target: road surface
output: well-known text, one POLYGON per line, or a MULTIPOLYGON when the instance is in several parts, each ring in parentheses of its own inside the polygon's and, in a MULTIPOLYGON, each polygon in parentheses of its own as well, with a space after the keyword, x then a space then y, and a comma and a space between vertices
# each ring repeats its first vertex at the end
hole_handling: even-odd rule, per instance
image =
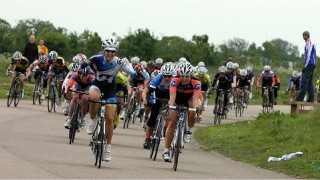
MULTIPOLYGON (((186 144, 179 159, 179 163, 177 172, 173 171, 171 163, 167 163, 163 161, 161 155, 163 151, 163 140, 161 143, 157 160, 153 161, 148 158, 149 150, 142 149, 142 144, 144 140, 144 134, 140 123, 130 125, 129 129, 116 128, 112 145, 112 161, 108 162, 103 162, 101 169, 99 169, 93 165, 94 157, 88 144, 90 138, 84 131, 76 134, 75 143, 69 146, 68 132, 63 126, 66 118, 62 114, 62 107, 58 108, 58 113, 48 113, 45 105, 32 105, 31 101, 22 101, 17 108, 11 107, 6 107, 6 101, 0 100, 0 111, 1 115, 0 124, 0 178, 40 178, 61 179, 70 178, 75 179, 82 178, 89 179, 93 178, 97 179, 106 178, 127 178, 162 179, 211 178, 262 178, 266 179, 273 178, 292 178, 292 177, 259 168, 240 162, 234 161, 215 152, 206 152, 199 149, 193 142, 186 144)), ((261 106, 250 105, 242 118, 238 118, 234 117, 234 111, 230 111, 228 119, 222 121, 222 123, 228 123, 250 119, 254 119, 261 110, 261 106)), ((210 105, 204 115, 204 120, 195 126, 199 127, 213 125, 212 108, 210 105)), ((289 106, 278 106, 275 108, 285 112, 289 112, 289 106)), ((120 122, 120 128, 123 122, 120 122)))

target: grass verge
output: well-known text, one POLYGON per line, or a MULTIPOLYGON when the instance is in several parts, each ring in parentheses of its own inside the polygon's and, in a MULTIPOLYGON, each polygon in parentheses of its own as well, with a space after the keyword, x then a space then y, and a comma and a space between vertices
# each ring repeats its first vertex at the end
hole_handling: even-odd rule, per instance
POLYGON ((320 178, 320 172, 317 171, 320 166, 320 121, 318 117, 320 110, 316 110, 308 114, 293 116, 278 112, 267 114, 260 114, 255 121, 249 121, 217 126, 213 126, 199 129, 193 134, 195 139, 202 149, 207 150, 215 150, 235 160, 253 164, 262 168, 271 170, 302 178, 320 178), (300 157, 286 161, 274 162, 267 162, 269 156, 277 157, 281 157, 282 155, 291 153, 301 151, 305 153, 300 157))

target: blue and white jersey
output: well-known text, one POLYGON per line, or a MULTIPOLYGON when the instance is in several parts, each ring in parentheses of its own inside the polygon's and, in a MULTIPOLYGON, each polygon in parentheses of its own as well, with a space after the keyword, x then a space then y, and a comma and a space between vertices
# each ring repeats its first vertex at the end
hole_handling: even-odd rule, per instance
POLYGON ((118 71, 124 71, 129 74, 133 77, 136 77, 136 74, 132 67, 128 62, 124 61, 117 57, 114 57, 113 60, 109 61, 109 62, 105 60, 105 55, 103 54, 99 54, 101 55, 97 55, 93 56, 89 59, 90 63, 95 64, 97 68, 97 72, 96 79, 99 81, 108 81, 106 82, 111 83, 115 82, 116 74, 117 76, 118 71))
POLYGON ((163 79, 163 75, 161 73, 159 74, 152 80, 150 84, 150 88, 157 89, 159 89, 161 91, 169 91, 170 83, 172 81, 167 82, 163 79))
POLYGON ((304 51, 305 49, 304 58, 304 68, 306 68, 309 64, 313 65, 317 65, 316 54, 316 49, 315 44, 313 44, 311 40, 310 41, 310 37, 306 42, 305 48, 304 51))

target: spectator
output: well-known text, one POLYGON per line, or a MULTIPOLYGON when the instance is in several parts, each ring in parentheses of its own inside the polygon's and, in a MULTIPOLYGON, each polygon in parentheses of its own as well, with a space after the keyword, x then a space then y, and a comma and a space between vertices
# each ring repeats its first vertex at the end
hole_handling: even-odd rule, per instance
POLYGON ((232 54, 229 54, 229 55, 227 60, 224 64, 225 67, 228 62, 233 62, 233 58, 232 54))
POLYGON ((48 55, 48 49, 45 45, 44 47, 44 39, 42 38, 41 37, 39 42, 38 49, 38 54, 41 55, 48 55))
POLYGON ((314 70, 316 65, 317 65, 316 54, 316 50, 315 46, 310 39, 310 34, 308 31, 304 31, 306 32, 303 32, 303 39, 304 39, 306 43, 304 51, 304 66, 302 71, 301 84, 301 88, 299 92, 298 96, 295 101, 303 101, 306 92, 308 92, 308 97, 307 102, 314 102, 314 96, 313 75, 314 70))
MULTIPOLYGON (((29 62, 29 64, 32 64, 37 58, 38 60, 38 50, 37 46, 34 42, 35 40, 35 36, 33 35, 31 35, 29 39, 29 41, 26 45, 24 49, 24 51, 23 56, 27 58, 29 62)), ((28 81, 30 84, 31 82, 31 76, 29 76, 28 81)))

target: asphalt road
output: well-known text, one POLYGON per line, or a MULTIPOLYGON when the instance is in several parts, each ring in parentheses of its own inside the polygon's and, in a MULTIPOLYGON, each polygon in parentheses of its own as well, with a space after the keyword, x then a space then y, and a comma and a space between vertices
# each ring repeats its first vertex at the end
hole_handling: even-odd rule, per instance
MULTIPOLYGON (((179 159, 178 171, 174 172, 172 168, 173 164, 164 162, 161 156, 163 149, 163 143, 161 141, 158 158, 155 162, 149 159, 149 150, 142 149, 142 144, 144 140, 144 134, 140 123, 130 125, 129 129, 118 128, 115 130, 112 147, 112 161, 108 162, 103 162, 101 170, 94 166, 94 157, 90 148, 88 145, 90 136, 86 135, 84 131, 76 134, 75 144, 69 145, 68 132, 63 126, 66 118, 62 114, 62 107, 58 108, 58 113, 48 113, 45 105, 32 105, 31 101, 22 101, 17 108, 11 107, 6 107, 6 101, 0 100, 0 107, 0 178, 20 178, 27 179, 39 178, 43 179, 68 178, 77 179, 82 178, 89 179, 93 178, 97 179, 106 178, 128 178, 161 179, 210 178, 262 178, 266 179, 273 178, 292 178, 292 177, 259 168, 243 163, 231 160, 215 152, 206 152, 199 149, 193 142, 186 144, 179 159)), ((251 105, 245 111, 243 118, 235 118, 234 111, 230 111, 228 119, 222 121, 222 123, 228 123, 250 119, 254 119, 261 110, 261 106, 251 105)), ((212 106, 209 106, 204 114, 204 120, 195 126, 200 127, 213 125, 212 106)), ((275 108, 284 112, 289 112, 289 106, 278 106, 275 108)), ((123 122, 120 122, 120 128, 123 122)))

